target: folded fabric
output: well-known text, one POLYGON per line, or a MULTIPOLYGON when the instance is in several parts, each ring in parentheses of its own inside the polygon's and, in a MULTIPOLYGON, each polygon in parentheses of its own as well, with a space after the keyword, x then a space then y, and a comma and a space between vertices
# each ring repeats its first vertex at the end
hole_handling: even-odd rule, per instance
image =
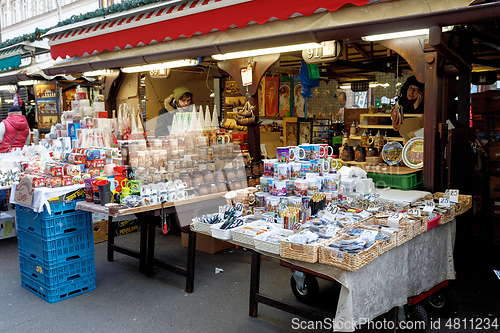
POLYGON ((346 166, 342 166, 338 171, 341 175, 341 179, 348 178, 350 178, 354 176, 355 174, 354 170, 352 170, 352 168, 346 166))
POLYGON ((360 178, 365 178, 367 177, 367 173, 363 169, 354 166, 350 168, 353 170, 354 174, 355 177, 360 178))

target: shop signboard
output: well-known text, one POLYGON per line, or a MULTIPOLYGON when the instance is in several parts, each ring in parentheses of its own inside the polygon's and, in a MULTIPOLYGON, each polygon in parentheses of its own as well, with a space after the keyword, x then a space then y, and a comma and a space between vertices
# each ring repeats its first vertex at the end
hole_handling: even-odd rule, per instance
POLYGON ((327 41, 322 43, 323 45, 322 47, 311 49, 307 49, 302 51, 302 57, 306 63, 313 64, 331 62, 338 60, 342 53, 342 42, 335 40, 333 41, 327 41))

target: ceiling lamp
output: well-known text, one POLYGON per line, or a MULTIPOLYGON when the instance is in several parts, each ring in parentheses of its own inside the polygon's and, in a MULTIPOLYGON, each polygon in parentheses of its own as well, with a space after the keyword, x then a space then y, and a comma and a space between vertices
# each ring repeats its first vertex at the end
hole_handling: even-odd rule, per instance
POLYGON ((250 50, 220 54, 211 55, 212 59, 213 59, 218 61, 251 57, 272 54, 284 53, 289 52, 306 50, 307 49, 313 49, 323 47, 322 43, 316 43, 308 43, 291 45, 260 49, 250 50))
POLYGON ((83 76, 90 77, 98 76, 107 75, 117 72, 116 70, 106 69, 102 69, 104 70, 99 70, 83 72, 83 76))
POLYGON ((120 68, 123 73, 129 73, 146 72, 152 70, 159 70, 167 68, 173 68, 191 66, 195 66, 199 64, 201 60, 201 58, 197 59, 186 59, 166 62, 160 63, 136 66, 120 68))

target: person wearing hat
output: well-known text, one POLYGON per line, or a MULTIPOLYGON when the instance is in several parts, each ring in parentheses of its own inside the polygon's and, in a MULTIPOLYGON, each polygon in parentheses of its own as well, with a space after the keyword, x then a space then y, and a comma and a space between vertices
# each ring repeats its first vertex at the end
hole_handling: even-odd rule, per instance
POLYGON ((403 112, 406 114, 424 114, 424 91, 425 85, 421 83, 417 80, 415 76, 410 76, 403 85, 401 89, 401 95, 398 100, 400 106, 403 106, 403 112))
POLYGON ((174 89, 173 93, 165 99, 164 103, 164 107, 160 110, 158 115, 156 119, 155 136, 157 137, 164 136, 168 136, 170 132, 174 115, 177 109, 185 108, 193 103, 193 95, 187 87, 182 86, 174 89))
POLYGON ((11 151, 15 148, 21 148, 25 145, 29 144, 30 136, 30 131, 28 123, 26 117, 22 115, 22 111, 19 107, 13 106, 8 111, 8 117, 0 123, 0 153, 6 153, 11 151))

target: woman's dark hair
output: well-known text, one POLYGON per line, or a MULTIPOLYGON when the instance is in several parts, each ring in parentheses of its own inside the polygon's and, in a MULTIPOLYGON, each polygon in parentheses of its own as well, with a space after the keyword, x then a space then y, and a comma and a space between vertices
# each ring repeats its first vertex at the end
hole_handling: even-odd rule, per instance
POLYGON ((425 85, 419 82, 414 75, 408 78, 403 85, 400 92, 400 96, 399 100, 405 102, 407 101, 407 91, 410 85, 413 85, 418 87, 423 94, 425 86, 425 85))
POLYGON ((187 92, 183 93, 179 99, 180 100, 186 98, 191 98, 191 99, 193 98, 193 94, 190 92, 187 92))

